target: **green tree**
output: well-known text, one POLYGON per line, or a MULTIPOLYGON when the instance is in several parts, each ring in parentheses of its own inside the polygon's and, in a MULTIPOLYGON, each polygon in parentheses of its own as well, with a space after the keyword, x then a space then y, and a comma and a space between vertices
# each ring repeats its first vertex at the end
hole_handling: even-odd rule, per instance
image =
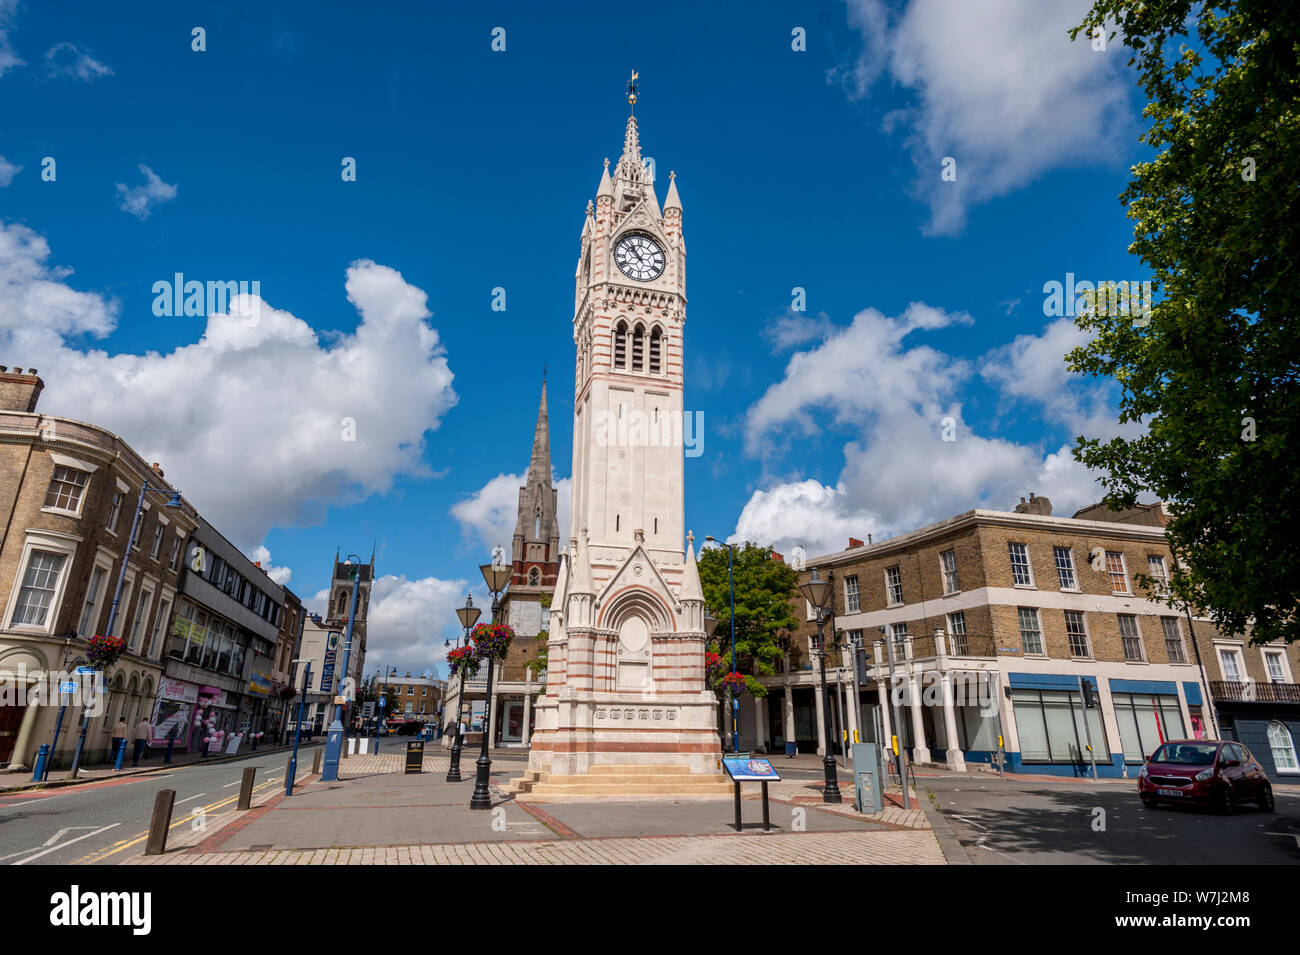
MULTIPOLYGON (((775 673, 775 663, 783 654, 783 642, 799 625, 791 609, 791 600, 796 591, 797 575, 789 566, 772 558, 770 549, 748 543, 734 549, 732 573, 734 578, 736 634, 736 670, 746 676, 746 690, 757 697, 767 696, 767 690, 755 677, 775 673)), ((697 561, 707 608, 719 620, 715 634, 709 645, 709 650, 721 654, 726 665, 715 679, 714 685, 730 667, 730 600, 727 547, 703 549, 697 561)))
POLYGON ((1168 537, 1178 563, 1172 575, 1173 596, 1235 634, 1251 629, 1255 643, 1300 638, 1297 610, 1300 573, 1296 477, 1300 472, 1299 316, 1300 206, 1300 18, 1265 0, 1097 0, 1071 38, 1121 37, 1148 101, 1143 140, 1157 155, 1133 166, 1131 182, 1120 197, 1136 227, 1131 250, 1152 270, 1155 303, 1144 318, 1118 314, 1095 301, 1076 323, 1094 336, 1067 357, 1073 370, 1115 379, 1120 387, 1120 422, 1145 422, 1146 432, 1137 438, 1078 438, 1075 457, 1101 473, 1111 507, 1129 507, 1146 491, 1169 503, 1168 537))

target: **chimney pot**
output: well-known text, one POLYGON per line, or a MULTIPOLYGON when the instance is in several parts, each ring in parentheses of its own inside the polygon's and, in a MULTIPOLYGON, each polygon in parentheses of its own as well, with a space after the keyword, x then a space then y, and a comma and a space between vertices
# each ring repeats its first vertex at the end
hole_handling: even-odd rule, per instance
POLYGON ((37 369, 33 368, 29 368, 28 370, 28 374, 34 376, 38 375, 37 374, 37 369))
POLYGON ((1034 502, 1035 498, 1035 492, 1030 492, 1029 495, 1029 500, 1034 502))
POLYGON ((4 373, 8 371, 8 367, 3 365, 0 365, 0 373, 4 373))

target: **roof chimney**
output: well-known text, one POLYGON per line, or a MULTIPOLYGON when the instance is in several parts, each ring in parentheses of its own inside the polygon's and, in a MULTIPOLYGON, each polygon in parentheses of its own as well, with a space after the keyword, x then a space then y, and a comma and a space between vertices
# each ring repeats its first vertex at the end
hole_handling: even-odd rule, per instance
POLYGON ((868 532, 867 539, 868 544, 870 544, 873 542, 872 535, 873 534, 869 533, 868 532))
POLYGON ((1015 512, 1022 514, 1031 514, 1043 516, 1050 516, 1052 512, 1052 507, 1049 497, 1037 496, 1034 492, 1030 492, 1028 503, 1023 497, 1021 503, 1015 507, 1015 512))
POLYGON ((0 411, 14 411, 28 413, 35 412, 38 399, 44 387, 44 383, 36 374, 36 369, 29 369, 25 375, 21 368, 16 365, 11 371, 5 366, 0 366, 0 411))

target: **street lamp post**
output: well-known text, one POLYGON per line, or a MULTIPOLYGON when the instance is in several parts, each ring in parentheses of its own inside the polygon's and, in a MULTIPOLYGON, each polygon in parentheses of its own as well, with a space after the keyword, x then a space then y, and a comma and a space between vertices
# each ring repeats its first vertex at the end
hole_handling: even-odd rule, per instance
MULTIPOLYGON (((487 660, 488 670, 485 701, 485 716, 481 752, 476 764, 477 771, 475 785, 470 804, 471 810, 489 810, 491 806, 489 787, 489 777, 491 761, 489 757, 489 738, 493 729, 492 722, 493 710, 492 693, 495 657, 489 656, 487 660)), ((513 568, 502 563, 481 564, 480 568, 492 597, 492 620, 494 624, 499 622, 500 594, 506 589, 513 568)))
MULTIPOLYGON (((463 735, 461 731, 461 715, 463 711, 465 678, 465 666, 458 667, 459 684, 457 699, 458 703, 448 772, 445 779, 446 782, 460 782, 462 779, 460 771, 460 759, 463 743, 463 735)), ((466 605, 456 610, 459 621, 464 631, 464 645, 468 646, 470 631, 481 615, 480 609, 473 606, 471 595, 467 594, 466 605)), ((461 638, 457 638, 457 648, 461 646, 461 638)))
POLYGON ((825 747, 823 760, 825 777, 823 800, 829 804, 842 803, 842 797, 838 787, 836 762, 831 754, 832 740, 831 710, 827 690, 825 666, 825 649, 823 635, 824 622, 829 614, 829 605, 833 587, 833 571, 830 580, 824 581, 819 579, 817 571, 814 567, 809 580, 799 585, 800 591, 816 612, 817 632, 816 640, 819 658, 820 680, 823 704, 825 747))
MULTIPOLYGON (((310 685, 311 667, 311 660, 306 660, 306 666, 304 674, 303 689, 298 706, 298 714, 295 724, 294 746, 286 778, 286 796, 291 796, 296 776, 297 761, 301 732, 301 728, 306 696, 310 685)), ((296 664, 304 661, 300 659, 295 659, 291 663, 296 664)))
MULTIPOLYGON (((327 782, 337 781, 339 765, 343 744, 344 726, 342 721, 343 717, 344 704, 336 702, 333 720, 328 728, 326 754, 322 771, 321 781, 327 782)), ((349 555, 346 564, 350 566, 353 585, 343 652, 341 675, 338 679, 340 689, 346 687, 349 667, 351 645, 359 597, 359 591, 361 558, 356 555, 349 555)))
MULTIPOLYGON (((730 672, 736 672, 735 639, 735 615, 734 592, 733 563, 733 545, 719 541, 711 536, 706 536, 706 540, 727 548, 728 556, 728 578, 730 597, 731 666, 730 672)), ((739 706, 739 700, 733 698, 733 692, 729 684, 727 690, 728 710, 731 720, 733 753, 739 753, 739 736, 737 727, 739 706)))
MULTIPOLYGON (((130 534, 126 543, 106 630, 104 635, 109 637, 113 636, 124 584, 130 552, 135 543, 146 497, 149 491, 168 491, 171 495, 165 504, 168 508, 179 509, 183 507, 180 492, 152 485, 146 480, 142 486, 135 511, 130 534)), ((88 700, 83 711, 80 732, 68 778, 77 779, 89 723, 87 712, 89 705, 88 700)), ((94 688, 93 676, 90 684, 92 693, 94 688)))

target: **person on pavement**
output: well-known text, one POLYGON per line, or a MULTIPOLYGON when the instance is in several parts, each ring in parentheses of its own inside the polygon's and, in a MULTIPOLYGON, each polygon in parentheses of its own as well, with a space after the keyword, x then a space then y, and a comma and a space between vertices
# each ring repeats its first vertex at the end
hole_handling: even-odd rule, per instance
POLYGON ((134 749, 132 765, 137 766, 153 734, 152 726, 147 718, 142 717, 134 732, 134 749))

